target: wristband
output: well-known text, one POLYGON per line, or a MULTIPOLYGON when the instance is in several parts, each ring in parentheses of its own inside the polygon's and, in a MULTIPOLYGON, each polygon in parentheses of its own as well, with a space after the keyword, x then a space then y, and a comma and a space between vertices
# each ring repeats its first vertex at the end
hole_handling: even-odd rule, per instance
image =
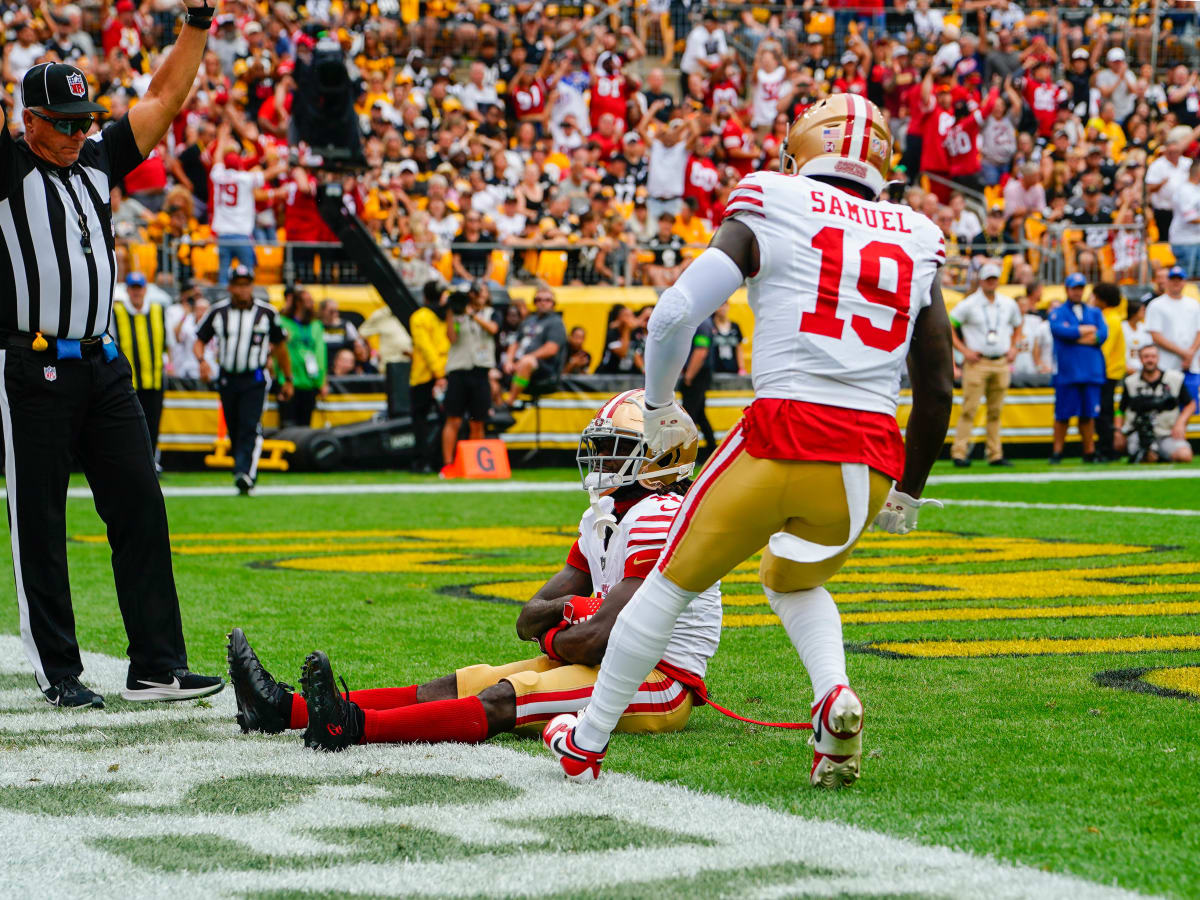
POLYGON ((215 7, 205 6, 201 7, 188 7, 186 15, 184 20, 186 25, 208 31, 211 26, 215 11, 215 7))
POLYGON ((551 659, 556 661, 563 662, 562 658, 555 653, 553 649, 553 641, 558 632, 569 626, 568 621, 564 620, 557 625, 545 632, 538 640, 543 653, 551 659))

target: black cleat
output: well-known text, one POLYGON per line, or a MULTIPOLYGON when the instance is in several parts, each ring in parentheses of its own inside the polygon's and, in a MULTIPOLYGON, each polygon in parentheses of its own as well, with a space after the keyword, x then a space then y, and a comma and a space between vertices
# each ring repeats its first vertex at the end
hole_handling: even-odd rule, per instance
POLYGON ((224 686, 224 680, 218 676, 206 676, 193 673, 186 668, 178 668, 169 672, 137 675, 132 670, 128 673, 126 687, 121 693, 123 699, 133 702, 164 701, 174 701, 199 698, 218 693, 224 686))
POLYGON ((1000 458, 989 461, 988 465, 992 467, 1013 467, 1014 465, 1011 461, 1006 458, 1000 458))
POLYGON ((961 458, 952 458, 953 465, 957 468, 965 468, 969 467, 971 463, 970 459, 961 458))
POLYGON ((248 474, 240 473, 235 476, 234 483, 237 490, 242 496, 250 496, 254 486, 254 481, 248 474))
POLYGON ((43 691, 47 701, 54 706, 71 709, 103 709, 105 705, 103 696, 93 691, 81 683, 77 676, 69 675, 62 678, 43 691))
POLYGON ((301 679, 302 693, 307 705, 308 725, 304 733, 305 747, 333 752, 338 752, 359 741, 362 730, 362 713, 348 698, 348 689, 343 678, 342 686, 346 696, 339 695, 327 655, 320 651, 315 651, 306 658, 302 671, 301 679))
POLYGON ((230 680, 234 690, 238 710, 236 720, 243 733, 259 732, 269 734, 281 733, 289 728, 293 689, 290 685, 276 681, 262 665, 247 640, 242 629, 234 627, 228 636, 227 657, 230 680))

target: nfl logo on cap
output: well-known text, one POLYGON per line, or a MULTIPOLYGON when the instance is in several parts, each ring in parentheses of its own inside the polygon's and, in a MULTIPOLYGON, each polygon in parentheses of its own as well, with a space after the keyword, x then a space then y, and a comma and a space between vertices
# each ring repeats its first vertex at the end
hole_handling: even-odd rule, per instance
POLYGON ((86 83, 82 75, 75 73, 69 73, 66 78, 66 82, 71 94, 77 97, 85 97, 87 92, 86 83))

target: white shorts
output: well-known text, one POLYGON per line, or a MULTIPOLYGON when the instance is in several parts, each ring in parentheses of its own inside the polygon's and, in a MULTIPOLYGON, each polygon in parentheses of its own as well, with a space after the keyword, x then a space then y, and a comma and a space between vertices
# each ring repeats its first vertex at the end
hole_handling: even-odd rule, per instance
MULTIPOLYGON (((1160 461, 1169 461, 1173 459, 1177 451, 1189 445, 1187 441, 1168 436, 1155 439, 1151 448, 1157 455, 1160 461)), ((1128 453, 1132 456, 1138 454, 1140 447, 1140 442, 1138 433, 1134 432, 1128 435, 1127 442, 1128 453)))

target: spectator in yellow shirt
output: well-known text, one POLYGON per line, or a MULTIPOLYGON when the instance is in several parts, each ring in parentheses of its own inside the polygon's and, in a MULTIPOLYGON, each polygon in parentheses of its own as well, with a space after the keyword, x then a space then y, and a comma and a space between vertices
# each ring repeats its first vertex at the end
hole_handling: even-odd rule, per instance
POLYGON ((685 251, 685 255, 697 255, 708 243, 712 237, 712 233, 706 221, 696 215, 697 203, 696 199, 692 197, 685 197, 671 232, 681 237, 692 250, 690 254, 685 251))
POLYGON ((416 447, 413 469, 422 473, 435 471, 434 458, 440 459, 440 447, 431 447, 430 436, 440 434, 440 421, 431 428, 428 415, 435 409, 434 392, 444 392, 446 384, 445 373, 449 344, 445 326, 440 313, 444 293, 440 282, 430 281, 425 284, 423 294, 424 305, 410 316, 408 331, 412 340, 412 365, 410 373, 410 403, 416 447))
POLYGON ((1097 419, 1098 454, 1101 459, 1116 459, 1113 443, 1113 434, 1115 409, 1114 400, 1115 389, 1126 376, 1126 346, 1124 330, 1122 326, 1126 303, 1117 285, 1110 282, 1096 283, 1093 289, 1093 302, 1101 311, 1108 330, 1108 337, 1101 346, 1106 366, 1106 381, 1102 388, 1100 414, 1097 419))
POLYGON ((1115 107, 1112 101, 1106 101, 1100 105, 1099 114, 1088 120, 1086 127, 1104 135, 1107 139, 1108 145, 1108 155, 1113 162, 1118 163, 1122 162, 1127 141, 1125 134, 1121 126, 1115 119, 1115 107))

